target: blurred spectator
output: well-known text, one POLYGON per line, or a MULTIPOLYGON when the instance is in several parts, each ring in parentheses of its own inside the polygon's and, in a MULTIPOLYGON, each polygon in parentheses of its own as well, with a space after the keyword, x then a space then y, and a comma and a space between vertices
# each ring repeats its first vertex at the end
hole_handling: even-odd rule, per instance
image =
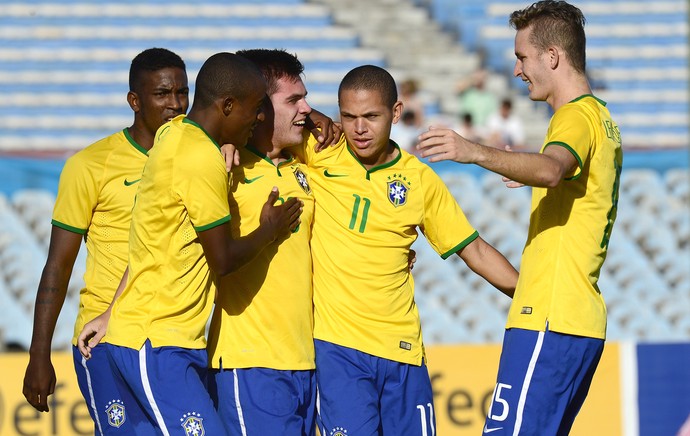
POLYGON ((480 130, 476 127, 474 123, 472 114, 468 112, 461 114, 460 123, 456 130, 458 134, 471 141, 476 142, 482 142, 483 136, 480 130))
POLYGON ((522 120, 513 113, 512 108, 512 102, 509 98, 505 98, 501 102, 500 108, 488 118, 486 125, 486 143, 491 146, 502 148, 506 145, 510 145, 513 148, 520 148, 524 146, 525 140, 525 132, 522 120))
POLYGON ((403 112, 400 119, 397 123, 392 125, 390 136, 401 148, 413 154, 417 153, 415 146, 417 142, 417 138, 422 129, 419 126, 417 113, 411 110, 407 110, 404 105, 403 112))
POLYGON ((28 352, 28 349, 21 344, 21 343, 13 341, 9 341, 5 343, 3 352, 28 352))
POLYGON ((491 92, 485 89, 486 82, 488 75, 488 70, 479 70, 466 79, 458 83, 457 90, 459 97, 459 113, 471 113, 475 127, 482 128, 486 125, 487 118, 496 111, 498 106, 497 97, 491 92))
POLYGON ((403 110, 406 112, 414 112, 414 125, 416 128, 420 128, 424 125, 425 119, 425 113, 424 106, 419 97, 419 89, 417 81, 414 79, 408 79, 400 83, 400 93, 399 98, 403 103, 403 110))

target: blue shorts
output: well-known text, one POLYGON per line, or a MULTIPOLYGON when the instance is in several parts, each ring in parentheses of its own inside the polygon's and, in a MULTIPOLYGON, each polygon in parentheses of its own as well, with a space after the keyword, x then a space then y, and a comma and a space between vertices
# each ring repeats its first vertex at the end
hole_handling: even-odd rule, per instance
POLYGON ((86 404, 95 426, 94 435, 107 435, 111 434, 128 435, 134 433, 134 423, 146 418, 142 416, 137 417, 129 414, 126 405, 135 404, 135 399, 126 393, 122 394, 117 386, 115 377, 112 372, 105 348, 102 344, 92 349, 91 358, 87 360, 80 353, 76 346, 72 347, 74 364, 79 388, 85 400, 86 404))
POLYGON ((321 435, 327 436, 346 435, 366 436, 375 435, 418 436, 435 434, 435 416, 431 383, 426 365, 417 366, 377 357, 349 348, 336 345, 325 341, 315 340, 317 386, 318 384, 317 419, 321 435))
POLYGON ((316 397, 316 385, 314 370, 291 371, 262 368, 246 368, 244 369, 230 369, 212 370, 209 382, 209 390, 228 434, 235 435, 315 435, 316 397))
POLYGON ((604 340, 570 335, 547 331, 543 332, 512 328, 505 332, 496 385, 484 428, 484 434, 501 435, 567 435, 585 399, 604 347, 604 340))
POLYGON ((140 350, 105 344, 113 368, 116 368, 116 375, 121 391, 128 390, 137 400, 138 413, 148 416, 148 429, 143 425, 135 430, 137 434, 202 435, 223 435, 225 432, 206 388, 207 370, 207 352, 203 349, 188 349, 176 347, 161 347, 153 348, 148 340, 140 350))

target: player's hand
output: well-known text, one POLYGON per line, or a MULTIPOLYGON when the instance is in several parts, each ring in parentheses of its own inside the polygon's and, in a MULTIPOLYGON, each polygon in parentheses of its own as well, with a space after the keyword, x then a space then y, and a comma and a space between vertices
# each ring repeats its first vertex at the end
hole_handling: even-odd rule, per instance
POLYGON ((430 127, 428 131, 424 132, 418 136, 418 141, 416 148, 420 153, 420 157, 428 158, 429 162, 436 162, 446 160, 450 160, 461 163, 471 163, 475 162, 474 150, 478 146, 450 129, 442 129, 430 127))
POLYGON ((305 126, 317 140, 315 151, 318 152, 330 146, 337 144, 342 133, 342 128, 340 124, 335 122, 330 118, 318 111, 312 109, 312 111, 305 121, 306 122, 305 126))
POLYGON ((56 378, 55 371, 49 356, 39 359, 31 357, 25 373, 22 392, 27 401, 37 410, 41 412, 49 412, 47 400, 48 396, 54 393, 56 382, 56 378))
MULTIPOLYGON (((506 184, 506 187, 511 188, 517 188, 525 186, 523 183, 517 182, 507 177, 502 177, 502 181, 506 184)), ((513 151, 511 146, 506 144, 504 148, 506 152, 511 152, 513 151)))
POLYGON ((224 144, 221 148, 222 155, 225 159, 227 172, 230 172, 233 166, 239 166, 240 162, 240 158, 239 151, 233 144, 224 144))
POLYGON ((273 187, 268 199, 262 208, 260 219, 261 225, 268 228, 274 240, 287 236, 291 232, 295 230, 300 223, 300 216, 302 212, 302 201, 294 197, 283 202, 279 195, 278 187, 273 187), (276 201, 281 201, 283 204, 275 205, 276 201))
POLYGON ((417 260, 416 255, 416 251, 412 249, 411 248, 408 254, 408 270, 411 272, 417 260))
POLYGON ((77 339, 77 345, 80 352, 85 359, 90 359, 92 349, 97 346, 105 335, 110 315, 110 308, 103 313, 89 322, 85 324, 77 339))

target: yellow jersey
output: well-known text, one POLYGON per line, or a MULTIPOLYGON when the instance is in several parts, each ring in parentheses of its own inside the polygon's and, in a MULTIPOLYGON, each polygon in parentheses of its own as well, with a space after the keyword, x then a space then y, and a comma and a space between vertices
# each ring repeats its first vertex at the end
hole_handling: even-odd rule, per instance
POLYGON ((311 145, 306 148, 311 184, 316 200, 312 241, 312 256, 314 267, 314 337, 318 339, 387 359, 421 366, 424 354, 419 314, 414 298, 414 282, 408 267, 408 257, 411 246, 421 230, 436 252, 445 259, 458 251, 475 239, 478 235, 451 194, 438 176, 431 168, 397 146, 398 154, 391 162, 366 170, 347 145, 343 136, 337 146, 315 154, 311 145))
POLYGON ((544 331, 547 321, 549 330, 573 335, 604 339, 606 330, 606 307, 597 283, 616 216, 620 172, 622 167, 622 154, 620 133, 603 101, 591 95, 585 95, 559 108, 551 119, 542 152, 549 146, 562 146, 569 150, 578 161, 578 168, 574 176, 564 180, 555 188, 533 188, 530 225, 526 244, 523 253, 519 278, 507 322, 507 328, 515 327, 531 330, 544 331))
POLYGON ((206 347, 204 332, 213 305, 212 276, 198 238, 197 233, 230 221, 228 201, 228 176, 220 147, 195 123, 181 115, 160 127, 142 174, 132 214, 129 242, 129 278, 123 293, 114 305, 105 340, 115 345, 138 349, 149 339, 153 347, 170 346, 194 349, 206 347))
POLYGON ((84 280, 85 286, 80 292, 79 308, 72 341, 74 345, 85 323, 104 312, 110 304, 127 265, 128 241, 131 213, 138 182, 147 159, 147 150, 137 144, 129 134, 127 128, 98 141, 75 154, 67 160, 61 174, 52 220, 53 225, 84 236, 87 253, 84 280))
POLYGON ((279 187, 280 203, 296 196, 304 203, 300 226, 287 239, 275 242, 260 253, 254 260, 235 272, 221 279, 209 334, 208 352, 211 368, 242 368, 259 367, 282 370, 306 370, 314 368, 312 289, 312 265, 310 251, 311 228, 314 209, 314 197, 311 190, 306 166, 291 158, 276 166, 267 156, 250 146, 240 149, 240 166, 233 168, 230 186, 230 211, 233 217, 231 225, 233 239, 245 236, 259 227, 261 211, 273 186, 279 187))

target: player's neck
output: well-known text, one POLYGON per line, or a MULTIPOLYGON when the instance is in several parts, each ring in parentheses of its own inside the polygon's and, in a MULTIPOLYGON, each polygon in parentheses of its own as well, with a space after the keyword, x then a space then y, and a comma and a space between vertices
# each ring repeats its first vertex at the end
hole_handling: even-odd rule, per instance
POLYGON ((255 149, 263 154, 277 166, 281 163, 289 159, 289 154, 282 147, 278 147, 269 142, 268 143, 254 144, 255 149))
POLYGON ((151 134, 147 129, 140 125, 135 121, 133 125, 128 128, 128 132, 131 138, 141 147, 146 150, 150 150, 152 148, 154 139, 154 134, 151 134))
POLYGON ((562 85, 554 92, 553 97, 550 101, 546 100, 552 107, 555 112, 562 106, 586 94, 593 94, 586 77, 579 74, 574 74, 559 82, 562 85))
MULTIPOLYGON (((368 171, 374 168, 385 164, 390 162, 396 158, 399 154, 399 150, 390 139, 388 146, 378 154, 367 158, 363 158, 353 151, 353 152, 364 168, 368 171)), ((351 151, 355 149, 351 147, 351 151)))

